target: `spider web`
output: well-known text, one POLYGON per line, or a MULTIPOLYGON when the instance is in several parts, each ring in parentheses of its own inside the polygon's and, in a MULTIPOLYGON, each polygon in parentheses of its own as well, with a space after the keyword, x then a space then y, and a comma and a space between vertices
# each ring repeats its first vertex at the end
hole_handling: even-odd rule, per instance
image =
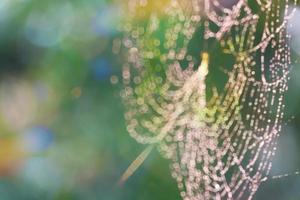
MULTIPOLYGON (((139 143, 155 145, 162 155, 171 161, 170 167, 173 178, 177 181, 181 196, 185 200, 216 199, 252 199, 262 182, 267 181, 272 165, 272 159, 275 154, 278 137, 282 128, 284 113, 284 96, 287 91, 291 61, 291 56, 289 44, 290 36, 286 30, 288 21, 294 12, 293 7, 298 1, 278 0, 237 0, 233 1, 217 0, 164 1, 130 0, 128 4, 131 16, 128 23, 124 24, 125 36, 122 42, 126 48, 126 61, 123 66, 123 82, 124 88, 121 93, 126 109, 127 130, 139 143), (214 84, 214 77, 210 76, 209 71, 218 72, 223 79, 221 84, 214 84), (225 57, 219 58, 214 55, 219 51, 225 57)), ((150 152, 148 148, 142 155, 146 156, 150 152)))

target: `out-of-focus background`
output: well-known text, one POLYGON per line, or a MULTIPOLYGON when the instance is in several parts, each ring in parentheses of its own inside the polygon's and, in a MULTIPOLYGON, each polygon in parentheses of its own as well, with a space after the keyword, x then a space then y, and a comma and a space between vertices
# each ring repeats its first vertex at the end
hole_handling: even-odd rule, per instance
MULTIPOLYGON (((123 106, 119 97, 120 85, 111 85, 120 75, 122 60, 119 55, 113 53, 121 34, 118 30, 119 23, 125 16, 119 1, 99 0, 0 0, 0 200, 33 200, 38 199, 77 200, 169 200, 180 199, 175 181, 171 178, 167 161, 162 158, 156 151, 152 152, 147 160, 129 180, 121 187, 117 185, 117 181, 128 166, 145 147, 137 143, 127 134, 123 117, 123 106)), ((272 175, 292 173, 300 169, 300 63, 293 66, 289 92, 287 96, 287 120, 295 116, 285 127, 279 142, 278 152, 274 162, 272 175)), ((291 175, 285 178, 268 181, 262 185, 255 199, 290 200, 300 199, 300 176, 291 175)), ((300 54, 300 10, 297 10, 296 15, 291 21, 299 24, 291 29, 293 53, 297 59, 300 54)))

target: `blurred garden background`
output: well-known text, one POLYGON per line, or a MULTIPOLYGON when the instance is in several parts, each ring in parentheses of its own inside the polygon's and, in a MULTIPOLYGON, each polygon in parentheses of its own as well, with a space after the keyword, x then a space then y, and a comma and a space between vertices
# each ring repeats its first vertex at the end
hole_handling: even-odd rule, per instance
MULTIPOLYGON (((176 200, 180 199, 175 181, 170 176, 168 161, 160 157, 154 150, 145 162, 123 186, 118 186, 117 181, 132 161, 146 148, 137 143, 128 135, 123 117, 123 106, 119 97, 120 85, 110 83, 120 79, 122 60, 116 51, 121 34, 119 30, 121 19, 127 16, 122 12, 121 1, 93 0, 0 0, 0 200, 30 200, 41 199, 74 200, 176 200)), ((281 136, 273 168, 272 175, 292 173, 300 169, 300 65, 296 61, 291 73, 290 88, 287 98, 287 123, 281 136)), ((255 199, 294 200, 300 199, 300 176, 292 175, 281 179, 269 180, 262 185, 255 199)), ((294 21, 299 27, 292 30, 293 53, 296 60, 300 55, 300 11, 297 10, 294 21)))

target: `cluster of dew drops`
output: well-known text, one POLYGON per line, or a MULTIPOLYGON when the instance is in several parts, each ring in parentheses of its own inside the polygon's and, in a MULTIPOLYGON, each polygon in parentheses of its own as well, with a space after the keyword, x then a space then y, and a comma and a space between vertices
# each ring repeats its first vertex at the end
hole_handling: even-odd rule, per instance
MULTIPOLYGON (((164 157, 170 160, 171 175, 176 181, 183 200, 220 199, 252 199, 262 182, 266 181, 270 172, 277 145, 277 140, 282 128, 285 107, 284 97, 287 90, 291 63, 290 36, 286 30, 288 21, 293 14, 297 0, 236 0, 232 1, 218 0, 188 0, 182 1, 172 0, 159 2, 143 0, 128 0, 128 19, 124 26, 124 38, 113 41, 113 51, 118 53, 123 45, 122 57, 124 56, 122 79, 123 88, 121 94, 126 110, 125 115, 128 133, 140 143, 155 146, 164 157), (211 66, 211 46, 206 47, 210 52, 203 51, 196 57, 190 53, 189 46, 200 27, 205 31, 200 41, 216 40, 222 48, 223 53, 228 54, 235 58, 235 63, 222 74, 228 78, 222 90, 211 88, 212 94, 208 97, 206 80, 211 67, 223 67, 221 66, 211 66)), ((112 76, 110 81, 114 84, 118 83, 118 76, 112 76)))

